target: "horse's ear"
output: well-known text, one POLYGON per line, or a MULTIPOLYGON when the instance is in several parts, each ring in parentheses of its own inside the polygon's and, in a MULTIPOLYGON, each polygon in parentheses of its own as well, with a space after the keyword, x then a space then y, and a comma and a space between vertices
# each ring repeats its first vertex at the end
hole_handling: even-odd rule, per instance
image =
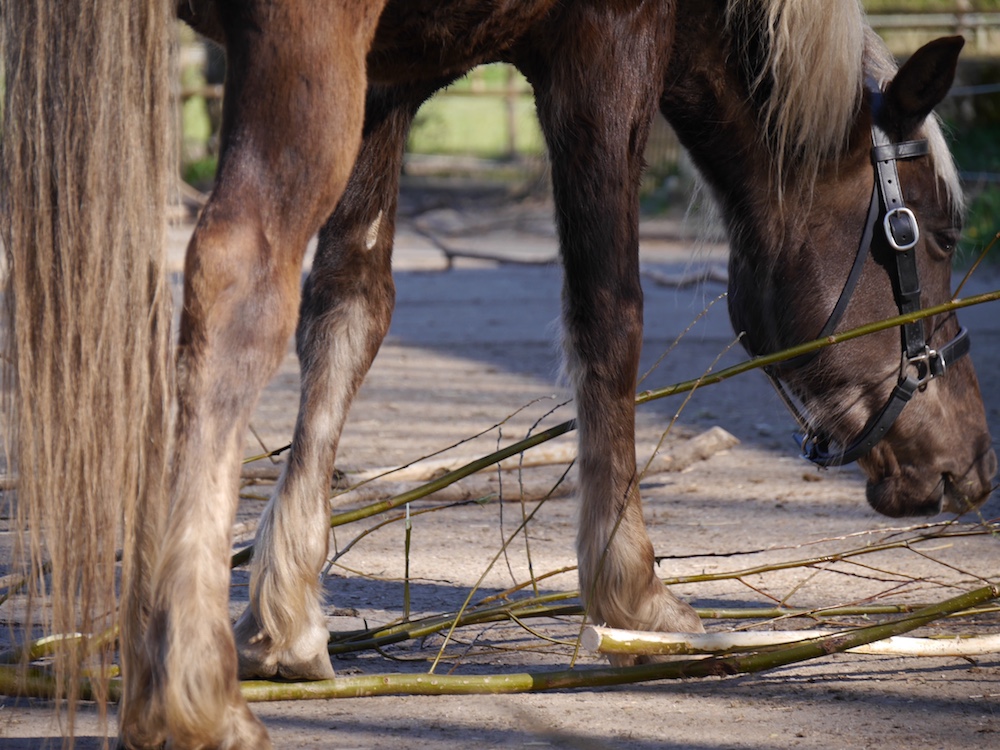
POLYGON ((959 55, 965 43, 964 37, 952 36, 935 40, 918 49, 901 68, 886 90, 885 98, 887 125, 903 138, 909 137, 931 112, 946 96, 954 80, 959 55))

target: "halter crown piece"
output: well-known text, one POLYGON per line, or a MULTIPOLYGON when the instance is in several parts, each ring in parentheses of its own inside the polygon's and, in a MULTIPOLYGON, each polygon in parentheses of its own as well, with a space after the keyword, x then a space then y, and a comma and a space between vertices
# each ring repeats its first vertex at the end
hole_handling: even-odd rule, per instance
MULTIPOLYGON (((835 332, 859 280, 863 266, 874 242, 884 242, 895 259, 893 285, 894 295, 900 314, 920 311, 920 286, 915 253, 920 236, 917 218, 904 202, 896 164, 898 160, 926 157, 929 152, 927 139, 894 143, 881 125, 882 91, 875 81, 868 79, 865 84, 871 96, 873 156, 875 182, 865 227, 855 260, 839 299, 818 337, 824 338, 835 332), (879 223, 883 232, 877 235, 875 229, 879 223)), ((801 447, 803 457, 822 467, 846 465, 867 454, 886 434, 908 401, 932 379, 944 375, 949 366, 970 351, 969 331, 963 327, 953 339, 938 349, 933 349, 925 339, 923 321, 916 321, 902 325, 902 353, 900 371, 897 383, 883 408, 871 418, 858 436, 850 444, 834 447, 830 438, 812 424, 797 406, 780 378, 780 374, 805 366, 818 352, 801 356, 765 370, 775 388, 803 430, 805 434, 796 438, 801 447)))

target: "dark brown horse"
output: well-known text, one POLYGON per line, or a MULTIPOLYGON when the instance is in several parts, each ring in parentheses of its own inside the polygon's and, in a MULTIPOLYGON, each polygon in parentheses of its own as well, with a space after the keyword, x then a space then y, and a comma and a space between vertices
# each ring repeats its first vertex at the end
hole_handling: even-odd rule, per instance
MULTIPOLYGON (((132 493, 138 508, 127 515, 126 590, 122 645, 125 692, 120 731, 127 747, 267 748, 267 734, 239 696, 238 674, 306 679, 332 677, 316 578, 327 552, 327 491, 347 410, 388 328, 394 297, 390 260, 405 133, 423 100, 479 63, 501 60, 515 64, 531 82, 550 154, 564 276, 565 359, 576 392, 582 517, 577 541, 581 590, 590 619, 623 628, 701 631, 699 618, 656 579, 636 481, 633 403, 642 327, 642 298, 638 270, 638 188, 646 136, 657 105, 673 124, 724 208, 733 246, 731 316, 755 353, 812 338, 825 327, 845 285, 852 286, 836 325, 887 317, 914 300, 886 245, 900 218, 872 163, 872 136, 920 233, 905 250, 919 276, 924 307, 949 298, 950 254, 960 227, 961 197, 954 168, 931 111, 951 84, 960 43, 946 40, 919 51, 898 75, 854 0, 344 0, 339 3, 182 1, 180 15, 225 46, 229 63, 218 182, 188 248, 178 357, 177 408, 166 520, 155 507, 157 460, 132 493), (283 354, 297 316, 303 393, 292 454, 258 531, 249 607, 231 631, 228 609, 230 529, 235 509, 240 444, 252 407, 283 354), (318 230, 320 248, 302 293, 298 276, 306 242, 318 230), (882 239, 865 242, 871 212, 894 220, 882 239), (859 257, 857 284, 846 284, 859 257)), ((966 509, 985 500, 996 466, 976 381, 953 316, 921 324, 925 359, 903 358, 899 334, 890 331, 774 373, 801 404, 814 443, 847 454, 900 383, 913 379, 917 393, 863 459, 872 505, 891 514, 966 509)), ((27 243, 7 224, 4 239, 18 269, 27 243)), ((165 444, 151 417, 146 439, 155 459, 165 444)), ((17 330, 30 329, 30 315, 15 316, 17 330)), ((71 430, 73 423, 51 422, 45 430, 71 430)), ((18 433, 23 447, 33 435, 25 424, 18 433)), ((17 55, 8 55, 7 71, 19 70, 17 55)))

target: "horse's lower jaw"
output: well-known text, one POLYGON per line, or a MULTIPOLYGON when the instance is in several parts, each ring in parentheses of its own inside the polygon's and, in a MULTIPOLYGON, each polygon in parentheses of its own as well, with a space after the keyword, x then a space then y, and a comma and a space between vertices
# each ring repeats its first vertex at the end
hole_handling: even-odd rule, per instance
POLYGON ((890 476, 878 482, 869 481, 866 488, 866 495, 869 505, 880 514, 894 518, 913 516, 932 516, 941 512, 943 507, 945 484, 944 478, 928 493, 914 494, 912 489, 905 486, 905 482, 899 476, 890 476))

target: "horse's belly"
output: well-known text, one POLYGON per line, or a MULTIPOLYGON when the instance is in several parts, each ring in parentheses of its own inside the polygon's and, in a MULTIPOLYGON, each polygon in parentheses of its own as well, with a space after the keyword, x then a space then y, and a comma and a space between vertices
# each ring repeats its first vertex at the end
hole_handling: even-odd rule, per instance
POLYGON ((389 0, 380 20, 376 36, 368 57, 368 74, 371 81, 379 83, 396 83, 424 79, 435 79, 462 74, 477 64, 504 59, 506 55, 530 29, 545 21, 558 0, 389 0))

